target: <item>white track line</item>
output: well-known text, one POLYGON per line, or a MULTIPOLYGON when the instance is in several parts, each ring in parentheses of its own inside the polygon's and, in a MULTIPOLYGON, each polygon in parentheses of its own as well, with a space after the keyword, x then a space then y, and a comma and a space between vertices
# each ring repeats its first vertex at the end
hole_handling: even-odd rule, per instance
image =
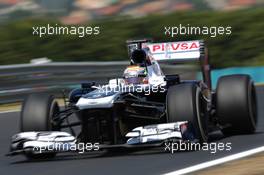
POLYGON ((209 161, 199 164, 185 168, 178 170, 170 172, 164 175, 180 175, 189 173, 203 169, 217 165, 231 161, 246 157, 257 153, 262 152, 264 151, 264 146, 260 146, 262 147, 259 147, 245 151, 235 154, 231 155, 221 158, 211 161, 209 161))

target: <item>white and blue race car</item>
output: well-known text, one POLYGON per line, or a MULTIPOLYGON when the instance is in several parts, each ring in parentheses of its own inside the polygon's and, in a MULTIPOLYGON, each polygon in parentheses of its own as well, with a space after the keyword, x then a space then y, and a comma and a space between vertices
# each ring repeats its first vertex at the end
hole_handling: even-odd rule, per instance
POLYGON ((234 75, 224 76, 219 79, 216 90, 212 90, 211 85, 209 61, 203 41, 189 41, 158 43, 153 43, 149 40, 133 40, 127 42, 129 55, 131 63, 124 72, 123 77, 110 80, 108 84, 99 86, 94 83, 84 83, 81 88, 72 90, 64 107, 60 106, 53 95, 43 93, 37 94, 32 94, 24 101, 21 113, 21 132, 13 136, 9 155, 24 154, 30 158, 54 157, 56 153, 79 150, 77 146, 81 143, 90 144, 89 151, 96 151, 102 149, 121 148, 147 148, 155 146, 161 146, 167 142, 178 141, 201 143, 208 141, 209 136, 212 131, 219 130, 225 135, 254 133, 257 121, 256 116, 256 97, 254 84, 248 75, 234 75), (195 80, 191 81, 180 80, 179 75, 164 75, 158 63, 173 63, 200 60, 203 79, 202 81, 195 80), (80 125, 80 129, 74 128, 80 125))

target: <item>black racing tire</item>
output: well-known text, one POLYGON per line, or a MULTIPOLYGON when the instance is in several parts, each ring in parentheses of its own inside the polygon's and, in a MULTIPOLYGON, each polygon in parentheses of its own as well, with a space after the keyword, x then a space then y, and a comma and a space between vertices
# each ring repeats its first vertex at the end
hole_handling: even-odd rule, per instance
POLYGON ((257 108, 256 93, 254 84, 249 75, 237 74, 239 75, 230 75, 221 77, 218 81, 216 91, 216 114, 221 125, 226 127, 223 128, 222 131, 226 136, 240 134, 251 134, 255 132, 257 123, 257 108))
POLYGON ((55 115, 58 114, 59 110, 59 106, 55 99, 53 95, 49 95, 44 93, 39 93, 41 94, 33 94, 29 95, 27 99, 24 102, 22 107, 21 118, 21 132, 32 131, 46 131, 59 130, 58 126, 56 126, 52 125, 52 120, 55 115))
MULTIPOLYGON (((59 126, 57 125, 52 124, 53 117, 55 117, 59 112, 60 111, 59 106, 54 97, 54 96, 46 94, 47 93, 41 93, 37 94, 33 94, 29 95, 27 99, 24 102, 22 106, 20 125, 21 127, 21 132, 34 131, 48 131, 59 130, 59 126)), ((25 155, 30 159, 43 158, 49 158, 53 157, 57 154, 55 153, 44 153, 35 155, 29 153, 25 155)))
POLYGON ((36 154, 25 152, 25 156, 28 157, 26 158, 32 161, 37 160, 44 160, 53 159, 56 155, 56 153, 42 153, 36 154))
POLYGON ((183 83, 185 84, 180 84, 169 87, 167 94, 166 105, 167 114, 167 118, 168 122, 186 121, 190 122, 194 130, 195 138, 199 139, 200 142, 207 142, 208 140, 206 112, 206 102, 203 100, 200 88, 195 84, 193 83, 183 83))

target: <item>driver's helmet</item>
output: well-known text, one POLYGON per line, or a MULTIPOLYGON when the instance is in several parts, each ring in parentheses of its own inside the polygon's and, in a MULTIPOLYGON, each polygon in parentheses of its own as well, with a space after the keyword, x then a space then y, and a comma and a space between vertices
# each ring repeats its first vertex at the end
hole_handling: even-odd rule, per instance
POLYGON ((144 66, 150 65, 150 62, 147 55, 146 50, 142 49, 135 49, 131 54, 130 58, 131 60, 131 65, 135 65, 144 66))
POLYGON ((123 76, 125 83, 125 84, 129 85, 144 84, 148 84, 147 69, 148 68, 137 65, 130 65, 132 66, 128 66, 124 72, 123 76))

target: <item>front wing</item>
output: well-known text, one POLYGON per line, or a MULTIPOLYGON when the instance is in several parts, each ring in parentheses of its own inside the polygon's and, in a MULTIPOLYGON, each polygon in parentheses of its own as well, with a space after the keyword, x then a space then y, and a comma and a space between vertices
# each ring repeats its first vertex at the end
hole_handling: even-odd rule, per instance
POLYGON ((130 132, 126 134, 127 142, 123 144, 113 145, 94 144, 90 143, 88 151, 79 147, 80 144, 75 137, 70 134, 66 132, 54 131, 32 132, 23 132, 17 134, 12 137, 10 151, 7 155, 10 156, 20 154, 24 154, 28 153, 33 154, 52 153, 70 152, 91 151, 98 151, 108 149, 117 149, 121 148, 130 149, 136 148, 137 149, 144 148, 148 148, 162 146, 165 142, 174 141, 186 141, 197 142, 198 140, 194 137, 193 128, 186 120, 182 122, 178 122, 161 124, 149 125, 141 127, 137 127, 130 132))

